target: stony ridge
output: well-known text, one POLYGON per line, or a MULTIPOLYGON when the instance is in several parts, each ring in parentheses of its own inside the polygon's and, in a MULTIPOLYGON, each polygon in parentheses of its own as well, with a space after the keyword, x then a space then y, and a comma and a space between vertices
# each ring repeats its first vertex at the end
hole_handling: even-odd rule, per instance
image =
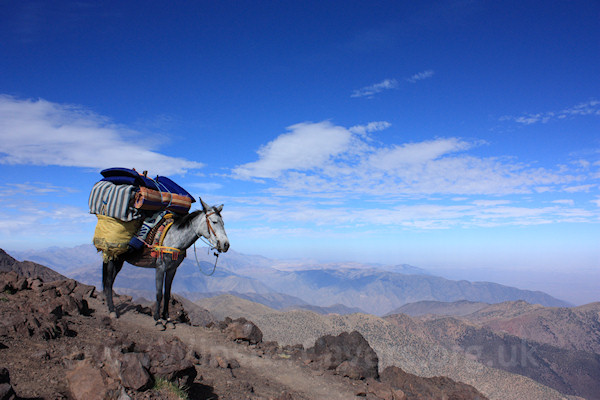
POLYGON ((31 261, 18 261, 6 253, 4 250, 0 249, 0 272, 6 272, 13 271, 24 277, 33 277, 38 278, 46 282, 67 279, 66 277, 49 268, 31 261))
POLYGON ((419 325, 407 316, 401 316, 402 323, 398 324, 389 322, 381 318, 369 314, 335 315, 324 316, 306 311, 282 312, 225 294, 216 298, 200 300, 196 303, 207 309, 218 318, 244 316, 255 322, 263 332, 266 340, 275 340, 282 344, 301 343, 308 346, 321 336, 329 334, 336 335, 342 332, 356 330, 366 338, 378 355, 381 368, 396 365, 402 366, 403 370, 416 375, 428 377, 439 376, 447 376, 454 380, 464 382, 473 386, 490 399, 507 400, 538 399, 564 399, 568 397, 529 378, 488 367, 474 360, 468 355, 448 349, 441 345, 422 328, 420 332, 414 330, 419 325))

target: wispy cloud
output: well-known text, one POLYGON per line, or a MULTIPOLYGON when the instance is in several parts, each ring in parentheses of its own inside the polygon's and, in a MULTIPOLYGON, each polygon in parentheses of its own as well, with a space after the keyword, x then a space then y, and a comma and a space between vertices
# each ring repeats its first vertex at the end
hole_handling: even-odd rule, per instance
POLYGON ((166 175, 184 173, 188 170, 202 168, 201 163, 177 157, 167 156, 151 149, 141 134, 113 123, 106 118, 91 112, 79 106, 54 103, 44 100, 22 100, 9 96, 1 95, 0 100, 0 138, 2 145, 0 152, 0 163, 5 164, 32 165, 50 165, 94 168, 98 169, 115 166, 135 167, 142 170, 148 165, 152 165, 155 172, 166 175))
MULTIPOLYGON (((399 84, 398 80, 393 78, 389 78, 382 81, 378 83, 355 90, 352 92, 351 97, 355 98, 362 97, 367 97, 371 98, 376 94, 386 90, 394 89, 398 88, 399 84)), ((416 73, 409 77, 404 79, 406 81, 411 83, 415 83, 419 81, 431 78, 435 72, 430 69, 420 72, 416 73)))
POLYGON ((590 100, 590 101, 577 104, 577 105, 558 111, 554 111, 524 114, 519 116, 504 116, 499 119, 502 121, 513 121, 525 125, 529 125, 539 123, 547 123, 551 121, 566 119, 570 117, 593 115, 600 116, 600 101, 596 100, 590 100))
POLYGON ((415 74, 408 78, 406 80, 411 83, 415 83, 421 80, 427 79, 432 77, 434 75, 434 71, 432 70, 426 70, 415 74))
POLYGON ((37 243, 41 236, 58 240, 66 239, 75 237, 80 240, 83 235, 89 235, 89 231, 96 219, 87 209, 53 202, 41 201, 34 201, 18 196, 0 197, 0 206, 4 212, 0 215, 0 232, 8 242, 13 241, 27 243, 37 243))
POLYGON ((386 79, 381 82, 355 90, 350 96, 354 98, 359 97, 370 97, 385 90, 394 89, 398 87, 398 81, 395 79, 386 79))
POLYGON ((557 202, 550 206, 537 207, 532 205, 512 204, 508 201, 500 201, 483 204, 468 201, 461 204, 446 204, 421 202, 416 204, 400 204, 384 207, 373 204, 360 210, 354 204, 326 207, 317 201, 281 200, 276 204, 264 204, 257 200, 260 207, 244 204, 230 204, 226 218, 236 222, 243 221, 253 226, 262 223, 275 235, 290 229, 312 231, 317 234, 323 229, 331 229, 330 236, 347 230, 355 232, 359 229, 380 229, 387 227, 426 229, 447 229, 459 227, 483 227, 537 225, 565 222, 600 222, 600 211, 578 208, 569 202, 557 202))
POLYGON ((349 128, 349 131, 363 136, 369 133, 385 130, 391 126, 390 122, 384 121, 375 121, 369 123, 365 125, 356 125, 349 128))
POLYGON ((42 196, 50 194, 57 196, 63 196, 78 192, 78 190, 70 187, 58 186, 50 184, 46 182, 24 182, 22 183, 9 183, 4 185, 0 185, 0 197, 7 197, 26 194, 27 196, 38 195, 42 196))
POLYGON ((573 199, 557 199, 559 200, 554 200, 553 203, 558 204, 568 205, 572 206, 575 204, 573 199))

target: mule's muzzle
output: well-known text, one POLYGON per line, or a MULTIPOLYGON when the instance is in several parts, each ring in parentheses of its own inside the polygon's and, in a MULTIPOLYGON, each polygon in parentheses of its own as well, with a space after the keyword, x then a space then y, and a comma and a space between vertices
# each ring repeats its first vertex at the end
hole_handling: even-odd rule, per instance
POLYGON ((218 240, 217 242, 217 246, 216 247, 219 252, 227 252, 229 248, 230 245, 228 241, 222 242, 218 240))

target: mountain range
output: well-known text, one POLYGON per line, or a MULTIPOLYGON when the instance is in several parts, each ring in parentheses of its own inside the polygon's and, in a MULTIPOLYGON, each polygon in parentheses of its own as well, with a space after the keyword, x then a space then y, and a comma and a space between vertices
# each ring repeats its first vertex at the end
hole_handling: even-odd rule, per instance
MULTIPOLYGON (((211 295, 230 293, 279 309, 291 307, 329 307, 340 304, 347 308, 337 308, 340 313, 361 311, 377 315, 385 315, 406 304, 424 300, 450 302, 462 300, 487 303, 522 300, 529 303, 552 307, 564 307, 570 304, 539 291, 530 291, 489 282, 474 282, 450 280, 432 275, 421 269, 407 265, 381 266, 370 264, 320 264, 315 262, 271 260, 265 257, 241 254, 231 250, 220 256, 215 273, 211 276, 205 275, 212 271, 215 261, 214 256, 203 249, 197 252, 198 266, 191 250, 179 269, 173 284, 173 291, 193 300, 211 295)), ((31 260, 43 264, 84 283, 99 286, 101 282, 101 257, 90 244, 67 249, 54 248, 33 252, 13 252, 18 258, 31 260)), ((138 268, 126 264, 114 283, 116 288, 139 291, 145 297, 152 298, 154 285, 154 270, 138 268)))

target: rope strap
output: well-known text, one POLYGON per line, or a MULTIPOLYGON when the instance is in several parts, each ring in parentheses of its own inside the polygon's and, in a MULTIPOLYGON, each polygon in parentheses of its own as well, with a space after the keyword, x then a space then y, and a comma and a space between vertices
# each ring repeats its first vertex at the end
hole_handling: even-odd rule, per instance
POLYGON ((179 256, 179 255, 182 251, 180 249, 166 246, 162 246, 158 245, 160 246, 153 246, 151 252, 152 257, 158 258, 162 258, 165 254, 170 254, 172 259, 173 260, 177 260, 179 256))

